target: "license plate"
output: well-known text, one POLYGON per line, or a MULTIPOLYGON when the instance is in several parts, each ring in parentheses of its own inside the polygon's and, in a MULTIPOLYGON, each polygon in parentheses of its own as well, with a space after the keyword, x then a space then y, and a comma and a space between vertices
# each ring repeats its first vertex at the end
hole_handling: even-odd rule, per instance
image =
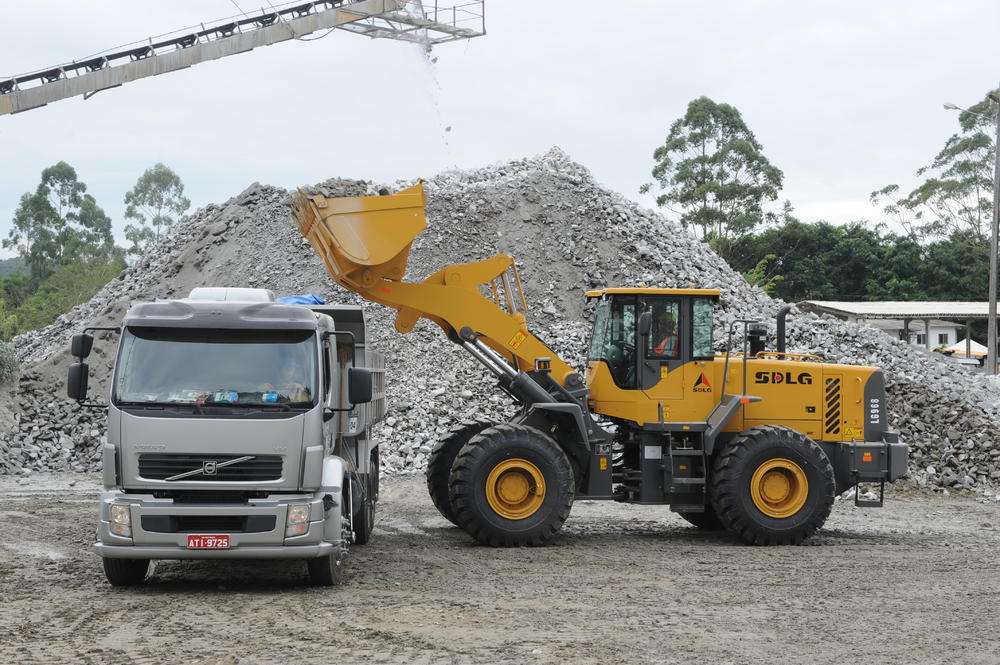
POLYGON ((187 535, 187 548, 196 549, 226 549, 230 547, 230 537, 228 534, 222 535, 187 535))

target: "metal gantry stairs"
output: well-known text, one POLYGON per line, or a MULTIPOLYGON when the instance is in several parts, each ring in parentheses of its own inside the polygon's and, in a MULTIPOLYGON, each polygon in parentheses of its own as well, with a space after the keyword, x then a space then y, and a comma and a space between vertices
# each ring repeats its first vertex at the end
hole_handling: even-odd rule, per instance
POLYGON ((485 35, 484 0, 329 0, 322 2, 293 2, 275 5, 268 2, 268 9, 193 27, 114 49, 81 60, 46 68, 0 81, 0 115, 18 113, 78 95, 88 98, 97 92, 139 79, 184 69, 198 63, 246 52, 255 48, 298 38, 324 30, 341 29, 368 37, 408 41, 429 47, 453 41, 485 35))

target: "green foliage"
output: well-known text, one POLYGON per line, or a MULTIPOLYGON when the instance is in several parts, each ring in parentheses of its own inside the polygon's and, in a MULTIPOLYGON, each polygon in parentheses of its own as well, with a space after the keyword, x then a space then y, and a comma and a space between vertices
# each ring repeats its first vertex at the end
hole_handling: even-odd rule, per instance
POLYGON ((15 350, 11 344, 0 341, 0 385, 11 384, 18 378, 20 371, 20 366, 16 358, 15 350))
POLYGON ((769 288, 770 294, 790 302, 805 300, 958 300, 981 301, 986 297, 988 277, 988 243, 968 233, 957 232, 944 239, 922 244, 908 234, 885 233, 882 227, 870 228, 859 222, 836 226, 825 222, 805 223, 789 216, 782 225, 767 229, 759 234, 745 236, 731 243, 731 265, 745 274, 749 281, 769 288))
POLYGON ((996 121, 998 109, 998 103, 988 95, 985 99, 959 114, 960 132, 951 136, 931 164, 918 170, 916 175, 927 178, 917 187, 903 197, 897 184, 889 185, 871 194, 873 204, 882 205, 884 210, 912 234, 941 238, 957 233, 970 237, 977 242, 988 235, 992 211, 996 121))
MULTIPOLYGON (((655 164, 652 174, 662 193, 656 199, 658 205, 679 211, 681 224, 700 229, 702 238, 730 239, 739 237, 753 230, 768 218, 763 209, 763 202, 776 200, 782 185, 783 174, 764 157, 761 145, 746 125, 737 109, 727 104, 718 104, 705 96, 689 102, 686 114, 672 124, 665 142, 654 151, 655 164)), ((643 193, 650 191, 654 184, 650 183, 641 187, 643 193)))
MULTIPOLYGON (((89 300, 106 284, 126 267, 123 257, 119 256, 110 262, 104 263, 76 261, 59 266, 32 292, 24 296, 18 303, 0 298, 0 340, 7 340, 20 333, 49 325, 61 314, 89 300)), ((6 287, 13 278, 0 280, 0 287, 6 287)))
POLYGON ((27 264, 32 279, 36 284, 47 278, 61 265, 71 261, 87 261, 110 262, 116 254, 110 220, 91 195, 86 194, 86 185, 80 182, 74 169, 64 161, 43 170, 40 182, 34 193, 23 193, 13 219, 13 226, 3 244, 4 248, 15 249, 27 264))
POLYGON ((767 294, 772 294, 775 288, 780 281, 784 279, 783 275, 775 274, 774 267, 779 259, 776 254, 767 254, 752 268, 746 272, 744 276, 749 284, 761 287, 767 294))
POLYGON ((89 300, 105 285, 126 267, 123 259, 119 258, 110 263, 94 264, 75 262, 61 266, 48 278, 36 290, 17 311, 18 321, 20 331, 33 330, 49 325, 61 314, 89 300))
POLYGON ((0 259, 0 278, 7 277, 13 275, 24 274, 27 272, 27 268, 23 258, 19 257, 14 257, 7 259, 0 259))
POLYGON ((125 217, 138 223, 126 225, 125 233, 127 240, 131 243, 126 252, 131 255, 142 255, 146 249, 178 222, 190 205, 190 201, 183 196, 184 186, 179 177, 170 169, 161 163, 157 163, 151 168, 145 171, 125 197, 126 210, 125 217))

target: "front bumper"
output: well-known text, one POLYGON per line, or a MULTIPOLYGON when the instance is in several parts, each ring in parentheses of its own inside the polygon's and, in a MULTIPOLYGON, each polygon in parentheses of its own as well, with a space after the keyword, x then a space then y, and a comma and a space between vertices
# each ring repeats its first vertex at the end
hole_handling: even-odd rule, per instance
POLYGON ((323 542, 316 545, 306 546, 237 547, 224 550, 208 550, 204 549, 190 550, 184 547, 126 546, 115 545, 97 541, 92 547, 96 554, 105 558, 150 559, 305 559, 322 557, 337 553, 343 547, 342 543, 323 542))
POLYGON ((291 495, 272 495, 263 499, 254 499, 246 503, 176 502, 169 498, 157 498, 151 495, 109 491, 102 495, 97 537, 92 549, 100 556, 110 558, 148 559, 306 559, 330 555, 344 547, 339 503, 324 502, 322 492, 291 495), (308 528, 303 535, 285 536, 287 513, 291 505, 310 505, 308 528), (132 537, 122 536, 111 532, 110 505, 128 503, 132 537), (187 538, 193 534, 229 535, 230 547, 225 549, 188 549, 187 538), (231 527, 234 523, 244 525, 245 529, 231 527))

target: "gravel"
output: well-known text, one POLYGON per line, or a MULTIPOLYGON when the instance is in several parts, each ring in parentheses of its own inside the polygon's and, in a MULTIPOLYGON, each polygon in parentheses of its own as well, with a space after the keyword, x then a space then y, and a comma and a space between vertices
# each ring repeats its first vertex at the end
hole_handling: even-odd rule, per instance
MULTIPOLYGON (((6 416, 1 407, 0 433, 0 473, 29 474, 34 471, 82 471, 100 468, 99 444, 105 433, 102 410, 81 409, 63 396, 69 337, 86 326, 116 326, 132 300, 183 297, 196 286, 247 286, 271 289, 277 294, 315 293, 335 302, 364 304, 375 346, 387 356, 390 415, 373 433, 384 445, 383 463, 388 474, 422 471, 433 443, 460 418, 503 418, 511 411, 507 398, 496 390, 493 379, 434 326, 422 321, 409 336, 394 332, 391 311, 365 302, 335 286, 290 217, 290 191, 256 183, 225 203, 203 207, 88 302, 59 317, 50 327, 19 336, 14 342, 23 371, 6 416)), ((445 171, 426 181, 428 228, 413 244, 407 279, 417 281, 447 264, 478 260, 503 251, 517 257, 530 309, 529 326, 570 364, 582 368, 591 315, 581 291, 594 287, 624 285, 717 288, 723 292, 716 333, 720 344, 731 321, 743 318, 768 319, 773 341, 775 312, 783 304, 751 285, 706 246, 669 219, 599 185, 586 169, 555 147, 542 155, 476 169, 445 171)), ((1000 388, 982 375, 870 328, 815 314, 794 312, 788 319, 789 351, 818 354, 830 362, 876 365, 886 370, 890 423, 911 447, 911 480, 920 487, 974 489, 992 497, 1000 479, 1000 388)), ((331 195, 370 195, 407 186, 413 182, 383 184, 335 178, 304 189, 331 195)), ((92 396, 107 395, 114 344, 99 337, 91 360, 92 396)))

